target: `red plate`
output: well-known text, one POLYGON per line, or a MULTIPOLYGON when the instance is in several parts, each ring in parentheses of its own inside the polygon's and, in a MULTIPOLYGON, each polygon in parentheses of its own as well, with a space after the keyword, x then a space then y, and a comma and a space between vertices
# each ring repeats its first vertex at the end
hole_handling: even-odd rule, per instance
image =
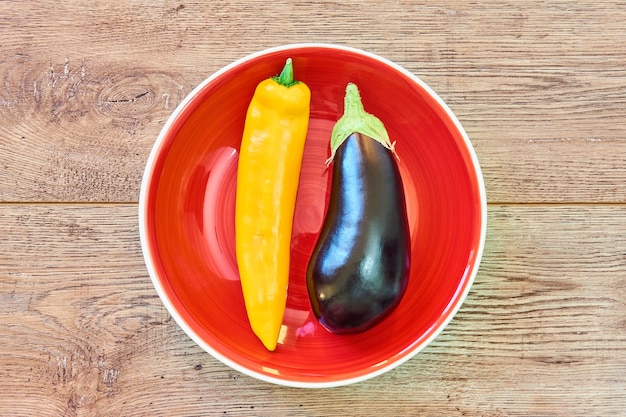
POLYGON ((408 360, 430 342, 452 318, 466 296, 477 271, 483 249, 486 229, 486 202, 483 178, 472 145, 453 113, 432 90, 412 74, 392 62, 366 52, 339 46, 319 44, 298 44, 269 49, 238 60, 208 78, 180 104, 165 125, 154 146, 145 170, 140 199, 140 232, 145 261, 158 295, 182 329, 207 352, 235 369, 259 379, 283 385, 303 387, 328 387, 356 382, 378 375, 408 360), (363 334, 344 336, 333 335, 318 324, 310 309, 305 282, 305 270, 323 221, 329 190, 325 160, 329 154, 328 144, 331 128, 343 111, 343 98, 347 82, 358 84, 366 110, 382 120, 396 146, 405 189, 411 234, 412 262, 408 289, 400 305, 387 319, 363 334), (258 82, 281 71, 287 57, 293 58, 295 77, 308 85, 312 91, 311 115, 293 227, 291 269, 286 313, 277 351, 268 352, 252 332, 247 321, 234 253, 234 204, 237 158, 246 110, 258 82))

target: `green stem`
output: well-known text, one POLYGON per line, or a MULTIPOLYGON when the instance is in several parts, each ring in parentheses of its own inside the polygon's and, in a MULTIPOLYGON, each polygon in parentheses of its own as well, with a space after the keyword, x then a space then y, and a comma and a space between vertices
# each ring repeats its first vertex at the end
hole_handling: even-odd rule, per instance
POLYGON ((279 84, 286 87, 290 87, 299 83, 299 81, 295 80, 294 81, 292 58, 287 58, 286 62, 280 74, 271 78, 279 84))
POLYGON ((377 141, 396 155, 394 147, 395 143, 391 143, 388 133, 382 122, 375 116, 366 112, 364 108, 358 88, 354 83, 347 84, 344 102, 344 113, 332 129, 330 144, 331 150, 331 157, 326 161, 328 165, 332 161, 337 150, 346 139, 353 133, 359 133, 369 137, 377 141))

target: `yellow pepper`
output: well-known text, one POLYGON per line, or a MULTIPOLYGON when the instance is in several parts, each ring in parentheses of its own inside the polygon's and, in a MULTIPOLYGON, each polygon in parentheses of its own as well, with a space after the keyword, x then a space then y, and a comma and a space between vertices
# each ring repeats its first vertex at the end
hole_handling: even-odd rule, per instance
POLYGON ((293 80, 292 60, 288 59, 280 75, 262 81, 258 84, 247 111, 238 164, 235 217, 236 256, 247 314, 252 330, 268 350, 273 351, 276 347, 286 307, 287 290, 289 274, 291 237, 296 198, 310 111, 310 90, 306 84, 293 80))

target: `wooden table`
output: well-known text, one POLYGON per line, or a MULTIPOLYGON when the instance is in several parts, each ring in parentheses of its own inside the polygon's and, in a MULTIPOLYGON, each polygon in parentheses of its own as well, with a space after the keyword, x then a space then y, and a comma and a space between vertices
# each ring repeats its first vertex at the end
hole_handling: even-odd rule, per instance
POLYGON ((626 3, 617 1, 488 2, 360 1, 175 1, 57 2, 0 0, 0 416, 182 416, 213 415, 306 416, 399 415, 449 416, 626 416, 626 3), (137 222, 139 188, 147 156, 164 122, 184 96, 214 71, 249 53, 280 44, 311 41, 343 44, 367 50, 399 63, 429 84, 452 108, 469 134, 483 168, 489 204, 488 229, 484 259, 470 295, 453 321, 429 347, 401 367, 364 383, 326 390, 291 389, 260 382, 230 369, 197 347, 171 319, 152 286, 141 253, 137 222))

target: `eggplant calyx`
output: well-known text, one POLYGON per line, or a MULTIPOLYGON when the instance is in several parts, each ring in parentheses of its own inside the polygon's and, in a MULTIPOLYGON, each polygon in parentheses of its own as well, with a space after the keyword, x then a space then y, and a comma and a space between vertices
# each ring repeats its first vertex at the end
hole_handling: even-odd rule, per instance
POLYGON ((354 83, 348 83, 346 87, 346 91, 344 99, 344 113, 334 126, 331 135, 330 145, 331 149, 331 155, 326 161, 327 166, 333 161, 336 151, 347 138, 354 133, 359 133, 375 140, 391 151, 398 158, 397 154, 395 150, 395 140, 392 144, 387 131, 382 121, 375 116, 365 111, 358 88, 354 83))

